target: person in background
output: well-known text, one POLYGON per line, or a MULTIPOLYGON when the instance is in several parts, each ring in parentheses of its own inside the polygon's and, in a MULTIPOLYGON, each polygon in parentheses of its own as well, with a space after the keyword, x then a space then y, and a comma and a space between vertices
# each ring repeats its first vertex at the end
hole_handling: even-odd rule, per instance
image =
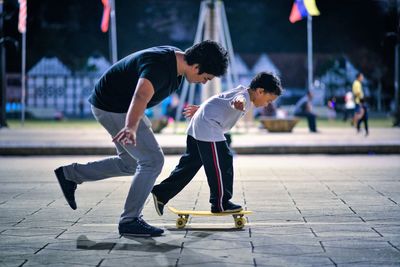
POLYGON ((362 87, 362 82, 364 79, 364 77, 362 73, 358 73, 354 82, 353 83, 352 88, 352 92, 354 96, 355 103, 355 107, 353 119, 353 125, 356 126, 357 126, 357 121, 361 116, 360 117, 361 107, 360 102, 364 97, 364 93, 362 87))
POLYGON ((343 121, 346 122, 348 118, 352 118, 351 123, 353 126, 353 119, 352 119, 354 116, 355 103, 354 101, 353 94, 351 91, 347 91, 344 97, 345 107, 344 105, 343 121))
POLYGON ((365 132, 365 136, 368 136, 369 134, 368 121, 368 108, 364 98, 363 97, 360 101, 360 109, 359 116, 357 119, 357 132, 359 133, 361 132, 360 127, 362 122, 364 122, 365 132))
POLYGON ((300 117, 306 117, 307 119, 309 131, 312 133, 317 133, 316 117, 318 117, 313 112, 313 107, 312 103, 313 95, 309 90, 306 95, 299 99, 295 106, 294 111, 294 115, 300 117))
POLYGON ((333 97, 329 100, 328 101, 328 119, 331 120, 335 120, 336 118, 336 99, 337 98, 333 97))

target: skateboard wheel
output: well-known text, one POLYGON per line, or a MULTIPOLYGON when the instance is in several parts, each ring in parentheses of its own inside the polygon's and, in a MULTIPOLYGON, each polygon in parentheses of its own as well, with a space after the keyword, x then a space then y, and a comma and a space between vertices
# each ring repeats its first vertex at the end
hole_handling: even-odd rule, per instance
POLYGON ((176 221, 176 227, 180 229, 180 228, 184 228, 186 224, 187 220, 186 220, 183 218, 178 218, 176 221))
POLYGON ((238 218, 236 218, 235 221, 235 227, 240 229, 243 228, 246 222, 246 219, 242 217, 238 218))

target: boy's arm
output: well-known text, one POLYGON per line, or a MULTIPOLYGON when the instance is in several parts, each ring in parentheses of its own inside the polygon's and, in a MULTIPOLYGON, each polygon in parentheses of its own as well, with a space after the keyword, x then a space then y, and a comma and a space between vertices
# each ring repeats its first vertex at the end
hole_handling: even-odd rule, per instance
POLYGON ((140 121, 143 115, 148 103, 154 94, 154 88, 151 82, 144 78, 140 78, 137 84, 136 89, 129 107, 128 112, 126 117, 125 126, 113 139, 114 142, 121 142, 123 145, 130 144, 136 145, 136 132, 140 121))

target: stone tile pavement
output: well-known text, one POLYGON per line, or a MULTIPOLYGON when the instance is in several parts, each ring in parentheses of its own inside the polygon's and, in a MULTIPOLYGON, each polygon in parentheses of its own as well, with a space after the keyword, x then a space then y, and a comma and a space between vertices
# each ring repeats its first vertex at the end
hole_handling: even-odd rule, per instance
MULTIPOLYGON (((193 217, 183 231, 175 229, 176 216, 167 211, 163 217, 159 217, 154 210, 152 201, 148 200, 144 209, 144 218, 150 223, 166 229, 164 236, 153 238, 126 238, 118 235, 117 223, 130 183, 130 177, 121 177, 79 185, 77 193, 78 210, 72 211, 65 202, 51 170, 59 165, 74 162, 84 162, 96 159, 100 156, 0 157, 0 266, 215 266, 400 266, 400 155, 376 156, 329 156, 321 155, 251 156, 237 155, 235 159, 234 201, 255 212, 248 217, 248 223, 243 230, 233 229, 233 219, 226 217, 193 217)), ((208 199, 209 191, 202 169, 192 183, 169 204, 179 208, 200 210, 209 208, 208 199)), ((178 156, 167 156, 165 166, 159 181, 167 176, 178 161, 178 156)))

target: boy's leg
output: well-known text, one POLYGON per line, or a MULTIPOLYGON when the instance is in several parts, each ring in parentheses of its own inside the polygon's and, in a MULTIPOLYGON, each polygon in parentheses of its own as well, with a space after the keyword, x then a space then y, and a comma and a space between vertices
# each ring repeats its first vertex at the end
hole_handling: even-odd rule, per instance
POLYGON ((233 189, 233 159, 232 154, 226 142, 225 141, 217 142, 209 142, 197 141, 198 148, 200 152, 200 156, 202 160, 210 189, 210 202, 212 205, 212 211, 221 212, 225 210, 227 205, 232 197, 233 189))
POLYGON ((185 154, 181 156, 179 163, 167 178, 159 184, 154 186, 152 192, 156 197, 158 201, 162 202, 164 205, 171 199, 181 191, 193 178, 201 167, 202 164, 195 139, 191 136, 187 135, 187 145, 185 154))

